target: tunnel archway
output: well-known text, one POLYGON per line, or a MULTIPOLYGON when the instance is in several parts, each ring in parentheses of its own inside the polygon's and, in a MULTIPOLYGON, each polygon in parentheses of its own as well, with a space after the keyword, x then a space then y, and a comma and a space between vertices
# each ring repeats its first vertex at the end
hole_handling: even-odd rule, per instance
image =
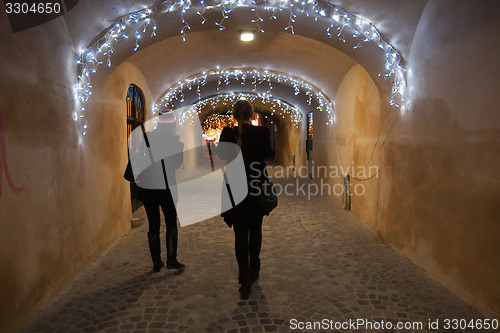
MULTIPOLYGON (((153 99, 164 91, 175 91, 180 84, 181 98, 184 102, 183 82, 188 83, 192 73, 201 73, 217 64, 217 70, 215 74, 219 75, 216 94, 218 94, 221 78, 220 64, 224 64, 224 68, 263 68, 267 70, 288 71, 311 82, 316 86, 325 86, 326 95, 334 100, 343 78, 351 67, 360 62, 365 66, 386 101, 386 107, 399 103, 402 98, 405 84, 403 58, 392 45, 384 39, 373 24, 337 6, 321 1, 295 2, 282 1, 278 3, 232 2, 194 3, 182 1, 169 1, 159 6, 155 5, 123 16, 96 38, 96 42, 81 52, 78 62, 83 66, 79 82, 76 88, 77 95, 82 102, 87 100, 90 92, 86 86, 90 81, 90 73, 98 71, 101 62, 111 67, 111 59, 131 61, 140 69, 150 84, 153 99), (242 27, 252 30, 252 24, 258 27, 260 44, 250 46, 236 45, 238 33, 242 27), (297 44, 295 50, 304 50, 311 46, 322 51, 301 58, 302 64, 290 60, 290 55, 294 53, 292 44, 297 44), (273 56, 261 56, 264 46, 277 45, 273 56), (312 73, 308 70, 313 66, 319 68, 323 65, 328 70, 323 73, 312 73), (336 52, 336 57, 317 61, 319 53, 330 54, 336 52), (263 20, 261 11, 271 11, 273 16, 268 20, 263 20), (289 54, 274 57, 285 49, 291 50, 289 54), (392 85, 384 80, 384 76, 392 76, 392 85), (238 21, 230 20, 230 14, 238 15, 238 21), (181 30, 175 28, 180 14, 181 30), (283 29, 282 25, 288 14, 288 25, 283 29), (153 68, 150 63, 162 64, 157 68, 153 68), (216 45, 222 39, 227 45, 216 45), (214 31, 212 23, 221 31, 214 31), (149 31, 152 38, 144 38, 149 31), (222 12, 222 21, 216 17, 222 12), (270 63, 261 60, 274 59, 270 63), (198 52, 204 57, 195 57, 198 52), (202 18, 200 23, 194 17, 202 18), (129 44, 135 39, 133 47, 129 44)), ((293 125, 302 124, 297 133, 292 135, 294 144, 282 144, 291 148, 279 159, 287 164, 298 162, 299 167, 307 164, 305 151, 306 131, 302 122, 308 110, 302 109, 300 122, 295 121, 293 125)), ((335 117, 331 111, 326 120, 318 116, 316 124, 332 125, 335 117)), ((319 144, 327 147, 332 139, 328 138, 319 144)), ((157 111, 160 103, 155 103, 152 114, 157 111)), ((291 100, 294 94, 289 94, 284 100, 291 100)), ((333 162, 331 157, 327 157, 328 164, 333 162)), ((342 160, 334 157, 336 164, 342 160)), ((230 76, 226 73, 225 80, 230 76)))
MULTIPOLYGON (((252 93, 265 95, 269 89, 267 73, 283 73, 286 69, 290 76, 303 75, 316 83, 320 82, 322 89, 316 88, 318 93, 329 103, 330 99, 343 100, 357 91, 362 98, 364 93, 353 84, 345 91, 341 90, 353 68, 363 68, 364 81, 371 82, 370 93, 380 96, 379 88, 366 69, 345 54, 330 46, 305 37, 283 33, 269 34, 256 42, 254 51, 246 49, 242 53, 237 31, 201 31, 189 34, 189 39, 183 42, 174 37, 146 47, 129 58, 113 72, 112 78, 106 82, 106 86, 112 87, 119 84, 123 76, 133 67, 148 83, 148 94, 153 102, 148 110, 148 118, 152 118, 158 109, 189 105, 209 98, 246 91, 252 93), (200 71, 207 64, 213 65, 228 61, 230 65, 239 63, 260 65, 259 59, 265 59, 268 69, 264 69, 254 78, 247 74, 249 88, 242 84, 242 75, 249 67, 212 70, 200 71), (262 80, 262 88, 257 89, 250 83, 262 80), (292 53, 302 50, 297 56, 290 58, 284 50, 292 53), (198 92, 198 83, 207 79, 207 84, 200 84, 202 91, 198 92), (277 45, 267 47, 269 39, 273 40, 277 45), (225 47, 227 51, 223 52, 217 51, 225 47), (280 68, 279 72, 271 68, 280 68), (320 65, 313 67, 308 64, 320 65), (225 38, 218 38, 222 34, 225 38)), ((277 161, 284 166, 293 166, 299 170, 307 167, 306 141, 307 137, 305 114, 309 111, 315 111, 315 150, 311 163, 311 167, 336 167, 339 171, 332 178, 329 173, 322 177, 316 172, 317 181, 326 181, 332 186, 342 182, 342 175, 347 166, 342 164, 341 155, 348 159, 347 165, 364 163, 365 151, 373 151, 377 146, 376 137, 362 143, 351 138, 358 124, 353 122, 341 125, 350 127, 346 139, 355 143, 342 152, 338 145, 339 127, 334 124, 335 115, 307 102, 309 97, 304 89, 296 96, 294 84, 279 82, 273 78, 273 87, 283 86, 281 90, 286 90, 281 96, 284 100, 301 105, 299 115, 287 123, 278 124, 277 153, 277 161)), ((352 201, 357 213, 365 211, 366 207, 376 205, 378 177, 370 181, 371 197, 363 202, 352 201)), ((379 111, 376 118, 366 123, 370 126, 369 132, 380 133, 384 125, 379 119, 384 115, 379 111)), ((388 105, 379 97, 371 101, 376 110, 388 105)), ((356 108, 357 118, 363 117, 363 108, 356 108)), ((351 108, 342 106, 338 112, 352 112, 351 108)), ((106 98, 106 96, 97 91, 97 98, 106 98)), ((374 161, 378 162, 378 149, 374 161)), ((372 207, 369 216, 374 216, 372 207)), ((306 84, 312 85, 308 81, 302 80, 306 84)))
MULTIPOLYGON (((498 293, 491 290, 499 275, 495 237, 498 233, 497 213, 498 177, 494 164, 498 159, 497 131, 499 122, 495 98, 498 45, 494 43, 499 13, 497 1, 484 1, 473 6, 449 0, 379 1, 335 0, 338 6, 374 23, 381 35, 402 54, 402 65, 408 67, 408 112, 400 112, 390 107, 393 85, 383 75, 387 52, 376 44, 358 43, 354 30, 344 29, 345 42, 337 36, 342 25, 330 26, 329 19, 301 9, 302 3, 276 11, 276 19, 270 20, 273 10, 257 7, 227 7, 219 1, 205 1, 204 6, 213 6, 204 13, 201 4, 193 0, 183 14, 191 29, 185 29, 185 43, 180 32, 183 27, 181 13, 188 1, 177 1, 177 7, 154 18, 157 24, 157 37, 149 37, 151 25, 142 33, 144 20, 125 24, 133 32, 112 46, 111 67, 107 67, 107 54, 96 55, 105 35, 119 20, 160 2, 124 0, 118 4, 112 1, 82 1, 69 12, 47 23, 19 33, 12 32, 6 12, 1 27, 3 70, 1 74, 3 99, 4 141, 14 182, 26 184, 20 193, 3 192, 1 205, 7 237, 3 243, 6 297, 1 306, 3 318, 13 323, 58 292, 130 229, 129 184, 123 180, 123 169, 126 164, 126 133, 124 101, 128 85, 135 81, 144 91, 147 119, 152 117, 155 100, 179 80, 209 68, 262 68, 291 73, 317 85, 336 103, 337 125, 327 128, 321 112, 314 113, 314 165, 338 165, 341 156, 343 167, 370 162, 381 165, 377 203, 360 211, 371 213, 362 217, 373 225, 382 239, 423 269, 434 279, 486 313, 499 313, 498 293), (92 97, 82 104, 75 104, 75 80, 81 74, 90 77, 92 97), (257 30, 253 44, 239 45, 238 29, 257 30), (221 23, 224 9, 229 9, 221 32, 215 22, 221 23), (141 36, 139 46, 134 53, 137 26, 141 36), (259 33, 252 19, 256 20, 265 33, 259 33), (81 55, 86 59, 77 66, 74 61, 81 55), (366 95, 360 87, 364 84, 370 87, 366 95), (290 16, 295 19, 291 35, 290 16), (204 24, 197 10, 207 19, 204 24), (315 155, 319 150, 330 154, 315 155)), ((353 201, 353 210, 363 208, 364 203, 353 201)), ((357 18, 348 15, 353 28, 357 18)))
MULTIPOLYGON (((80 73, 75 89, 75 96, 81 103, 85 103, 92 93, 90 79, 91 74, 97 72, 101 64, 105 63, 111 68, 111 54, 119 53, 118 62, 130 55, 128 40, 136 40, 132 50, 137 51, 140 47, 146 33, 161 40, 180 34, 184 42, 189 31, 207 31, 206 21, 212 22, 220 30, 232 29, 236 30, 249 29, 249 25, 256 27, 259 32, 280 30, 279 25, 288 18, 288 23, 284 30, 293 34, 302 35, 330 44, 352 55, 352 49, 356 50, 365 44, 374 45, 374 48, 365 47, 368 51, 354 56, 378 72, 376 76, 392 77, 392 85, 389 104, 398 106, 404 100, 403 96, 406 84, 402 56, 389 42, 385 40, 375 26, 370 22, 328 2, 313 0, 300 2, 296 1, 263 2, 245 1, 219 1, 194 3, 182 0, 171 0, 119 17, 109 29, 103 31, 94 38, 95 43, 81 50, 77 62, 80 66, 80 73), (264 20, 258 11, 273 12, 269 20, 264 20), (238 22, 231 21, 228 14, 237 12, 238 22), (180 30, 176 30, 175 18, 180 16, 181 26, 180 30), (194 22, 193 16, 201 17, 201 22, 194 22), (378 55, 385 60, 381 62, 374 61, 378 55), (158 29, 158 24, 166 23, 163 29, 158 29), (316 26, 307 26, 312 19, 316 26), (215 18, 218 13, 222 14, 222 19, 215 18), (281 22, 275 24, 271 21, 281 22)), ((145 47, 156 42, 149 39, 144 42, 145 47)))
MULTIPOLYGON (((293 106, 298 104, 296 115, 289 123, 278 124, 276 160, 284 166, 293 166, 299 170, 307 167, 306 132, 306 112, 315 111, 315 150, 310 167, 315 168, 335 166, 339 171, 333 178, 327 173, 323 180, 332 186, 342 182, 342 173, 350 173, 342 164, 341 155, 348 159, 348 165, 363 163, 364 153, 359 150, 376 151, 374 161, 378 162, 379 151, 376 140, 372 139, 367 143, 351 145, 348 152, 341 152, 338 146, 339 127, 335 124, 334 103, 337 99, 344 100, 343 94, 351 94, 358 89, 355 84, 346 92, 340 89, 354 66, 363 67, 346 54, 329 45, 306 37, 284 33, 266 33, 257 38, 254 45, 242 45, 237 31, 208 31, 191 32, 185 42, 173 36, 146 47, 134 54, 113 71, 113 80, 106 81, 106 86, 116 86, 122 76, 121 72, 130 66, 138 70, 148 83, 148 93, 154 101, 148 111, 148 118, 152 118, 159 109, 185 106, 226 94, 250 93, 259 94, 269 100, 279 98, 293 106), (222 62, 229 67, 220 68, 222 62), (274 97, 268 95, 269 90, 273 92, 274 97), (260 82, 255 88, 254 81, 260 82), (242 77, 247 74, 246 82, 242 77), (287 78, 296 78, 295 82, 287 78)), ((369 132, 381 133, 390 123, 381 122, 382 113, 378 112, 376 120, 368 122, 369 132)), ((381 97, 372 100, 375 109, 387 108, 385 115, 397 113, 396 109, 389 108, 389 102, 381 97)), ((366 205, 376 205, 377 187, 373 186, 371 199, 357 206, 357 200, 352 201, 359 211, 364 211, 366 205)), ((384 93, 364 68, 365 80, 370 81, 374 93, 378 96, 384 93)), ((356 122, 342 125, 349 126, 349 135, 355 132, 356 122)), ((341 107, 338 112, 352 112, 352 109, 341 107)), ((364 113, 361 109, 356 111, 358 119, 364 113)), ((96 91, 97 98, 106 98, 96 91)), ((376 184, 379 179, 372 179, 370 183, 376 184)), ((318 181, 323 181, 316 171, 318 181)), ((278 112, 280 118, 284 112, 278 112)))

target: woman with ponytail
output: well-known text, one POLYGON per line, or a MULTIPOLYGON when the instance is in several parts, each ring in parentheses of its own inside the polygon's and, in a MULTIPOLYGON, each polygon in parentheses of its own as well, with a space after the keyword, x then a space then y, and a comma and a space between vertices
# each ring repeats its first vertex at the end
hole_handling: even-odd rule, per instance
POLYGON ((241 285, 239 290, 241 299, 248 299, 251 289, 251 284, 258 279, 260 268, 260 254, 262 239, 262 223, 264 214, 259 211, 257 199, 258 192, 255 186, 251 186, 252 182, 264 180, 267 176, 265 158, 270 156, 272 151, 270 143, 270 132, 266 127, 250 125, 253 112, 251 103, 246 100, 238 100, 233 107, 233 118, 239 123, 236 128, 224 127, 220 137, 220 142, 229 142, 236 143, 240 146, 245 166, 248 189, 248 195, 244 200, 231 210, 222 214, 229 227, 233 227, 235 238, 235 252, 239 270, 238 280, 241 285))

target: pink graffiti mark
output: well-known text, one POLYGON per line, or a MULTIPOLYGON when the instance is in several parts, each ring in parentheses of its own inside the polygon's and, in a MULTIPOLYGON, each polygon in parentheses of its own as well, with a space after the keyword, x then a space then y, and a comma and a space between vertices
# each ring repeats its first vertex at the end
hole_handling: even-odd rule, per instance
POLYGON ((10 188, 13 193, 18 193, 23 190, 23 186, 16 186, 13 181, 10 175, 8 166, 7 162, 5 144, 5 140, 3 128, 3 116, 4 115, 0 114, 0 164, 1 162, 0 171, 0 198, 2 194, 2 170, 5 171, 5 175, 10 188))

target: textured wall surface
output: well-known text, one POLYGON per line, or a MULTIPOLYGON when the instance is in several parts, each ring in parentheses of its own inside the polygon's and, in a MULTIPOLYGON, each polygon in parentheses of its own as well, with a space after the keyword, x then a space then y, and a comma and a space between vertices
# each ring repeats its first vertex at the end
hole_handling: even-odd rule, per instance
MULTIPOLYGON (((0 231, 0 276, 2 296, 0 300, 0 322, 4 325, 15 322, 32 309, 33 305, 54 294, 57 285, 66 283, 80 271, 84 263, 71 263, 77 253, 76 248, 68 246, 79 238, 78 234, 85 228, 82 224, 86 217, 84 197, 79 189, 85 186, 85 179, 81 174, 87 167, 80 150, 75 148, 77 144, 76 129, 70 113, 64 110, 72 110, 71 83, 70 78, 74 73, 71 68, 69 56, 72 51, 72 45, 59 20, 44 24, 44 29, 36 28, 15 35, 11 33, 7 18, 0 19, 0 42, 3 47, 0 56, 3 66, 0 75, 0 115, 3 119, 1 138, 4 151, 1 158, 8 168, 13 184, 22 188, 17 192, 7 183, 2 169, 0 205, 1 216, 0 231), (47 34, 52 34, 55 40, 46 38, 47 34), (37 49, 38 58, 32 55, 37 49)), ((91 255, 95 257, 102 251, 87 245, 94 238, 91 232, 81 244, 91 255)))
MULTIPOLYGON (((500 116, 495 95, 498 88, 500 48, 494 42, 499 11, 497 2, 487 1, 473 7, 463 2, 429 1, 417 28, 408 61, 408 104, 403 112, 395 111, 386 104, 385 94, 377 95, 376 88, 359 65, 354 66, 345 76, 337 92, 336 101, 337 123, 331 129, 321 126, 321 113, 315 114, 320 120, 315 132, 315 165, 338 166, 340 157, 345 168, 350 165, 363 166, 370 157, 375 143, 375 149, 369 165, 378 166, 381 171, 377 177, 365 183, 367 190, 366 196, 352 196, 352 210, 374 226, 385 241, 405 255, 434 278, 484 313, 491 315, 500 314, 500 265, 497 242, 500 232, 498 200, 500 189, 497 167, 500 162, 499 136, 500 116)), ((338 177, 333 184, 342 182, 338 177)), ((359 182, 352 180, 354 186, 359 182)))
POLYGON ((380 178, 378 229, 383 238, 425 270, 434 278, 485 313, 500 313, 500 265, 498 240, 500 236, 499 216, 500 178, 498 171, 500 160, 500 114, 498 110, 498 99, 500 46, 492 42, 496 37, 500 17, 498 3, 486 1, 472 5, 464 2, 444 1, 430 1, 424 11, 415 36, 409 61, 409 110, 400 119, 383 150, 382 164, 384 169, 380 178))
POLYGON ((93 104, 88 104, 87 121, 90 126, 86 136, 81 138, 72 115, 74 105, 72 88, 75 76, 73 46, 60 19, 13 35, 2 18, 0 44, 10 46, 1 50, 0 58, 5 68, 0 75, 0 116, 3 120, 1 137, 6 150, 1 162, 7 164, 13 187, 2 178, 0 201, 1 220, 0 227, 0 279, 1 283, 0 316, 1 329, 15 331, 22 326, 28 315, 57 293, 123 235, 130 227, 131 214, 128 184, 122 177, 126 162, 126 94, 129 83, 136 82, 148 90, 134 66, 119 69, 106 87, 104 83, 93 104))
POLYGON ((298 128, 294 127, 290 121, 281 120, 277 128, 277 139, 276 160, 280 165, 293 167, 292 156, 294 154, 295 164, 295 168, 300 168, 306 165, 305 146, 305 125, 301 123, 298 128))
MULTIPOLYGON (((332 145, 336 145, 338 152, 335 165, 341 170, 358 179, 351 178, 351 209, 374 226, 376 226, 378 199, 378 175, 369 180, 361 181, 374 175, 380 167, 380 146, 377 140, 382 121, 380 93, 368 73, 360 65, 356 65, 346 74, 338 91, 336 100, 337 122, 334 129, 334 136, 332 140, 332 145)), ((334 182, 340 184, 344 181, 338 177, 334 182)))

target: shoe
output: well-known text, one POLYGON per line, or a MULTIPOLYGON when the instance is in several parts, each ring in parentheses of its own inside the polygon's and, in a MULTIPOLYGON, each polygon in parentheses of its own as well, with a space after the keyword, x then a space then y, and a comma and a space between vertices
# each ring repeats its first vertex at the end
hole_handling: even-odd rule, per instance
POLYGON ((251 288, 250 284, 244 284, 239 288, 240 298, 242 300, 246 300, 248 299, 250 294, 251 288))
POLYGON ((185 265, 181 263, 176 259, 175 260, 167 261, 167 269, 176 269, 176 270, 180 269, 185 268, 185 265))
POLYGON ((238 279, 241 286, 239 289, 240 297, 240 299, 245 300, 249 297, 251 289, 250 277, 250 273, 247 269, 243 271, 239 271, 238 279))
POLYGON ((160 261, 153 264, 153 268, 154 272, 158 272, 160 271, 163 266, 164 268, 164 263, 161 259, 160 261))

